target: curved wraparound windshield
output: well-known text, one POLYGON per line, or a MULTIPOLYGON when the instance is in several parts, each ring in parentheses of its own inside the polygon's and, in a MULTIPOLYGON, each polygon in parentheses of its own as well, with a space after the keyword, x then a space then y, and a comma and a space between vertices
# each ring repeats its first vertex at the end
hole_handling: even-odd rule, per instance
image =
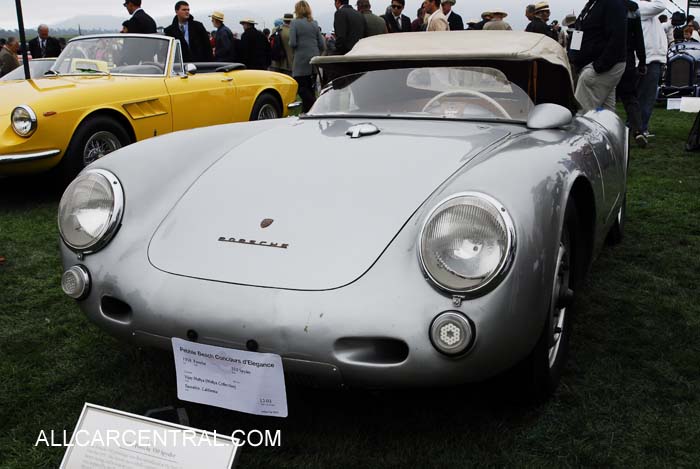
POLYGON ((497 119, 525 121, 534 104, 527 94, 511 81, 498 69, 486 67, 426 67, 372 71, 346 76, 335 80, 324 91, 308 114, 309 116, 340 115, 356 115, 458 119, 497 119))
POLYGON ((81 74, 114 74, 137 75, 163 75, 167 64, 169 47, 169 40, 155 36, 151 38, 120 36, 115 37, 104 37, 83 39, 71 41, 60 55, 52 69, 62 75, 81 74))

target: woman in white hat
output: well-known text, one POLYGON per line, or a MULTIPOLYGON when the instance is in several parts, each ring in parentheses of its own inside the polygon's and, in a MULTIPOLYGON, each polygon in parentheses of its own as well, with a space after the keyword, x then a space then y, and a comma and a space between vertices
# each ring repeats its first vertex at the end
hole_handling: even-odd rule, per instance
POLYGON ((502 9, 498 9, 491 10, 491 20, 484 25, 483 30, 512 30, 511 26, 506 22, 505 23, 504 18, 509 14, 502 9))

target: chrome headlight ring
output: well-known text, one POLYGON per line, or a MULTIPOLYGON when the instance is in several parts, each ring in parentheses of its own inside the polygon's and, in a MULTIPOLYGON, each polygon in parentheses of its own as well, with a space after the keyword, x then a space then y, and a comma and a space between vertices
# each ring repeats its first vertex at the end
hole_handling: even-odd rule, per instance
MULTIPOLYGON (((438 289, 444 292, 471 298, 483 295, 494 289, 503 279, 509 271, 514 260, 517 244, 515 226, 507 209, 493 197, 479 192, 464 192, 454 194, 438 203, 429 213, 420 230, 417 250, 422 270, 430 282, 438 289), (465 258, 476 258, 482 255, 482 249, 486 248, 490 256, 486 263, 493 266, 486 271, 471 277, 449 268, 448 262, 442 262, 438 265, 428 256, 433 255, 437 258, 436 251, 427 249, 427 243, 436 241, 426 239, 426 229, 434 234, 436 230, 435 223, 437 217, 446 218, 442 215, 449 215, 447 224, 452 223, 453 227, 442 225, 436 228, 439 234, 449 231, 456 232, 462 231, 462 244, 451 247, 453 253, 464 253, 465 258), (476 230, 478 234, 482 234, 490 229, 500 234, 499 238, 486 243, 464 238, 464 231, 476 226, 479 218, 483 217, 492 225, 488 227, 479 226, 482 230, 476 230), (456 214, 447 212, 456 207, 468 207, 472 210, 463 210, 456 214), (463 217, 460 224, 459 216, 463 217)), ((442 236, 450 243, 456 239, 442 236)), ((460 255, 455 258, 460 262, 460 255)), ((468 259, 464 262, 472 262, 468 259)))
POLYGON ((64 193, 59 204, 58 226, 61 237, 66 246, 73 251, 80 254, 92 254, 104 248, 112 239, 120 227, 124 211, 125 201, 123 188, 118 178, 109 171, 102 169, 89 169, 80 174, 69 186, 64 193), (112 199, 105 205, 103 201, 93 197, 94 192, 103 197, 108 196, 112 199), (90 207, 97 199, 97 206, 90 207), (88 188, 80 185, 93 184, 88 188))
POLYGON ((38 122, 36 114, 30 106, 26 105, 20 105, 14 108, 10 116, 11 124, 13 130, 19 137, 27 138, 34 134, 38 126, 38 122))

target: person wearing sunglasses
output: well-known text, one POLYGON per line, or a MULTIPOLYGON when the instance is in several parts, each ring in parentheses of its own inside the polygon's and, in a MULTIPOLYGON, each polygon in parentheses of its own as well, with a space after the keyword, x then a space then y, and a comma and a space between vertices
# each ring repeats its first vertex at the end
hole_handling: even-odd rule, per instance
POLYGON ((123 25, 128 31, 130 33, 153 34, 157 34, 157 27, 155 22, 152 17, 147 14, 141 7, 141 0, 127 0, 123 5, 132 17, 123 25))
POLYGON ((386 24, 389 33, 410 32, 412 31, 410 18, 402 13, 405 7, 405 0, 392 0, 389 10, 382 16, 386 24))

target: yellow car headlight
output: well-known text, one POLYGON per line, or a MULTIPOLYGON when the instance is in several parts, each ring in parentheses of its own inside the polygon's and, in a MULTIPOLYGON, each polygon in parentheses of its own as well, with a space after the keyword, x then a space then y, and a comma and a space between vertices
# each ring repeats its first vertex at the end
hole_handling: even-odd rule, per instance
POLYGON ((20 136, 25 138, 31 136, 36 131, 38 123, 36 115, 30 106, 20 105, 13 110, 11 116, 12 129, 20 136))

